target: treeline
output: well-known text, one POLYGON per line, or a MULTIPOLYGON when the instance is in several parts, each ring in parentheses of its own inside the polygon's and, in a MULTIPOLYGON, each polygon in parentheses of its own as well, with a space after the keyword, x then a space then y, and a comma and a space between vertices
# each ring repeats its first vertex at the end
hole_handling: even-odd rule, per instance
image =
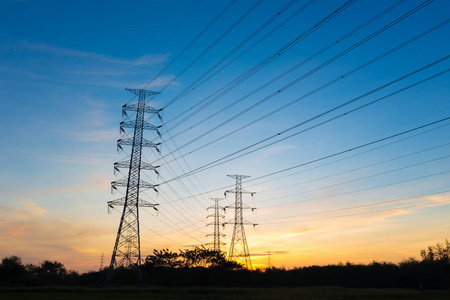
MULTIPOLYGON (((289 270, 277 268, 269 268, 265 270, 248 271, 242 268, 238 263, 227 260, 224 253, 202 248, 172 252, 167 249, 161 250, 156 250, 146 258, 139 270, 135 268, 117 268, 109 284, 116 285, 138 284, 136 272, 142 272, 144 285, 175 287, 204 286, 219 287, 290 287, 313 286, 334 286, 368 288, 422 288, 427 289, 450 288, 450 243, 446 240, 444 244, 439 243, 420 252, 422 259, 409 258, 397 264, 386 262, 373 262, 369 264, 355 264, 349 263, 333 265, 301 267, 289 270)), ((3 258, 0 265, 0 286, 37 286, 60 285, 83 286, 100 286, 105 284, 108 270, 92 271, 80 274, 74 271, 67 270, 62 263, 55 261, 44 261, 37 265, 30 264, 24 265, 19 257, 12 256, 3 258)))

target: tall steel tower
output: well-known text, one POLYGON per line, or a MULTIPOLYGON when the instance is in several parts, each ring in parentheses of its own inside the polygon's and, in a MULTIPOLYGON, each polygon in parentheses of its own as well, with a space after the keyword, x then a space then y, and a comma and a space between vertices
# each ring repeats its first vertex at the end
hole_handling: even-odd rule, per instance
POLYGON ((156 92, 140 89, 125 89, 138 96, 138 102, 133 104, 127 104, 122 107, 122 115, 126 117, 127 111, 136 112, 135 121, 125 121, 120 123, 120 131, 124 133, 124 128, 130 128, 134 129, 134 134, 132 138, 119 139, 117 142, 118 151, 125 145, 132 146, 130 160, 116 163, 114 165, 115 172, 120 168, 128 168, 128 177, 111 183, 112 192, 119 187, 126 187, 126 192, 125 197, 112 201, 108 201, 108 208, 114 208, 115 205, 123 206, 123 210, 112 255, 109 269, 107 277, 107 282, 112 276, 115 268, 122 266, 128 268, 132 268, 136 271, 139 281, 143 280, 139 268, 141 261, 139 217, 139 207, 150 207, 155 208, 156 205, 140 199, 139 194, 142 189, 154 189, 157 193, 156 185, 141 180, 141 170, 152 170, 156 172, 156 167, 141 161, 142 147, 149 147, 154 148, 159 152, 158 145, 143 138, 143 130, 155 130, 159 135, 158 126, 153 125, 145 121, 145 113, 156 114, 161 120, 160 111, 153 108, 146 104, 146 97, 159 94, 156 92))
POLYGON ((234 206, 226 206, 225 209, 230 208, 235 208, 235 219, 229 222, 223 224, 234 224, 234 228, 229 252, 228 257, 229 260, 234 260, 244 265, 244 267, 251 270, 252 266, 247 243, 244 227, 244 225, 251 225, 255 226, 258 225, 244 220, 243 215, 243 209, 252 209, 252 211, 256 209, 243 204, 242 197, 244 193, 253 195, 256 193, 247 191, 242 189, 242 178, 247 178, 250 176, 242 175, 226 175, 236 180, 236 185, 234 190, 225 191, 225 197, 227 193, 235 193, 235 202, 234 206))
MULTIPOLYGON (((222 208, 219 205, 220 198, 209 198, 215 202, 215 205, 206 209, 210 210, 208 209, 214 209, 214 214, 206 216, 208 217, 206 218, 213 217, 215 222, 207 224, 208 225, 214 225, 214 231, 212 234, 208 234, 205 236, 212 236, 214 237, 214 241, 213 243, 214 247, 214 251, 216 251, 220 252, 220 246, 226 244, 220 242, 220 237, 225 237, 225 234, 220 233, 220 218, 224 218, 225 216, 219 213, 222 208)), ((205 244, 208 245, 212 243, 210 243, 205 244)))

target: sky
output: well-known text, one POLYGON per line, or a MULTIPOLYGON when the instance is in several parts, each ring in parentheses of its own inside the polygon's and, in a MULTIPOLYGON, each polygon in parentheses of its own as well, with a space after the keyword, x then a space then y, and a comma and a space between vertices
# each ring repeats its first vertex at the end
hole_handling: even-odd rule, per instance
MULTIPOLYGON (((121 215, 120 206, 108 213, 107 202, 124 196, 123 187, 111 194, 111 182, 127 176, 125 168, 114 176, 113 162, 128 160, 130 146, 117 153, 117 140, 134 134, 129 130, 121 135, 118 124, 134 116, 122 117, 122 105, 138 101, 126 88, 144 88, 161 93, 147 103, 162 111, 162 121, 148 114, 148 122, 161 127, 161 138, 153 131, 145 131, 145 139, 160 143, 161 155, 153 149, 144 149, 143 160, 158 167, 160 175, 144 170, 142 179, 158 186, 158 192, 143 191, 141 198, 158 205, 158 211, 147 208, 140 209, 141 251, 146 256, 156 249, 183 249, 210 243, 212 199, 221 197, 220 206, 234 205, 234 195, 223 192, 234 188, 235 180, 227 175, 247 175, 242 187, 255 195, 243 194, 244 203, 257 210, 244 210, 244 218, 257 226, 244 226, 254 268, 267 266, 269 252, 272 266, 289 268, 345 262, 400 261, 409 257, 419 258, 420 250, 449 238, 450 192, 450 100, 449 52, 450 48, 449 2, 444 0, 372 1, 319 0, 189 1, 61 1, 5 0, 0 2, 0 95, 2 114, 3 141, 0 156, 0 257, 18 255, 26 263, 38 263, 45 259, 62 261, 69 269, 86 272, 109 264, 121 215)), ((223 227, 227 253, 231 244, 233 224, 223 227)), ((223 222, 231 222, 235 210, 227 208, 223 222)))

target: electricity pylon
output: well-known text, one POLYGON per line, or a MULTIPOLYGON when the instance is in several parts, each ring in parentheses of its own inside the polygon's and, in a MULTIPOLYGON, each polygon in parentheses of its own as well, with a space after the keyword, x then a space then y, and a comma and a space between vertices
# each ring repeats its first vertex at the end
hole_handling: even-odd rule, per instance
POLYGON ((139 217, 139 207, 150 207, 156 209, 155 204, 140 199, 139 194, 142 189, 154 189, 157 193, 156 185, 141 180, 141 170, 152 170, 156 172, 156 167, 142 161, 142 147, 153 147, 159 152, 158 145, 143 138, 143 130, 154 130, 159 134, 158 127, 146 122, 144 118, 146 113, 156 114, 161 120, 160 111, 153 108, 146 104, 146 97, 155 95, 160 93, 141 89, 125 89, 139 97, 138 102, 133 104, 127 104, 122 107, 122 116, 127 116, 127 111, 136 112, 135 121, 125 121, 120 123, 120 131, 124 133, 124 128, 130 128, 134 129, 134 134, 132 138, 119 139, 117 142, 117 150, 122 149, 123 144, 132 146, 131 155, 130 160, 119 162, 114 164, 114 169, 116 172, 120 168, 128 168, 128 176, 121 180, 111 182, 112 193, 118 187, 126 187, 125 197, 108 202, 108 210, 113 209, 115 205, 123 206, 123 210, 112 255, 107 277, 107 282, 111 279, 115 268, 119 267, 134 268, 140 282, 142 281, 142 275, 139 268, 141 264, 140 238, 139 217))
MULTIPOLYGON (((222 208, 219 205, 220 198, 209 198, 214 201, 215 201, 215 205, 213 207, 209 207, 206 209, 214 209, 214 214, 206 216, 208 217, 206 218, 213 217, 214 217, 214 222, 206 225, 214 225, 214 231, 212 234, 208 234, 205 236, 213 236, 214 238, 214 242, 213 242, 214 247, 214 251, 220 252, 220 246, 226 244, 220 242, 220 237, 225 237, 225 234, 221 233, 220 230, 220 218, 224 218, 225 216, 219 213, 222 208)), ((205 245, 209 245, 212 244, 212 243, 208 243, 205 245)))
POLYGON ((235 193, 235 202, 234 206, 225 206, 224 209, 231 208, 235 209, 235 219, 231 221, 223 223, 223 225, 228 224, 234 224, 233 232, 228 259, 237 261, 238 263, 242 263, 244 267, 251 270, 252 266, 247 243, 244 227, 244 225, 251 225, 255 226, 258 225, 244 220, 243 215, 243 209, 250 209, 253 211, 256 209, 243 204, 242 197, 244 193, 253 195, 256 193, 247 191, 242 189, 242 179, 250 177, 245 175, 226 175, 236 180, 236 185, 234 190, 228 190, 223 194, 231 193, 235 193))
POLYGON ((102 253, 101 257, 101 261, 99 271, 102 271, 104 262, 104 253, 102 253))

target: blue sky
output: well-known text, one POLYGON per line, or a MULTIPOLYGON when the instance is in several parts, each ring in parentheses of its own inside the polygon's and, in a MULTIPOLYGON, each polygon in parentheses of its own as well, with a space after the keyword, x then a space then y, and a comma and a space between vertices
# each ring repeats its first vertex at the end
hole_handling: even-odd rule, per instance
MULTIPOLYGON (((113 163, 126 158, 129 148, 119 155, 116 151, 122 105, 136 100, 124 88, 146 88, 162 92, 150 102, 157 108, 167 106, 163 111, 161 156, 150 149, 144 153, 145 160, 160 165, 161 178, 147 171, 144 179, 160 185, 160 195, 146 191, 143 198, 161 205, 159 212, 145 211, 141 214, 143 254, 162 248, 176 249, 209 242, 205 235, 212 229, 206 226, 210 197, 220 197, 234 182, 226 174, 245 174, 257 178, 449 117, 449 69, 450 25, 446 21, 450 11, 448 1, 404 1, 369 23, 365 23, 398 1, 356 1, 317 29, 308 31, 348 1, 237 1, 157 78, 152 81, 229 2, 225 1, 3 1, 0 5, 0 85, 4 139, 0 160, 1 198, 0 256, 19 254, 27 263, 53 258, 81 271, 98 268, 102 252, 109 258, 121 214, 117 211, 107 215, 106 202, 121 197, 120 192, 110 195, 110 182, 122 178, 113 176, 113 163), (443 58, 444 60, 345 106, 260 144, 263 149, 178 180, 172 179, 285 130, 346 102, 361 96, 443 58), (214 98, 215 93, 262 61, 272 59, 266 66, 220 97, 214 98), (224 58, 222 66, 234 59, 226 68, 192 90, 192 83, 224 58), (227 58, 228 54, 272 17, 273 21, 227 58), (422 4, 423 8, 384 30, 385 26, 422 4), (356 108, 417 83, 417 85, 353 112, 356 108), (297 68, 267 86, 261 86, 299 63, 297 68), (253 6, 253 10, 225 35, 227 29, 253 6), (315 127, 272 145, 267 144, 316 125, 315 127), (267 100, 232 120, 228 120, 263 99, 267 100), (441 26, 416 40, 410 40, 435 26, 441 26), (196 113, 198 107, 212 99, 216 100, 196 113), (262 40, 292 15, 292 19, 262 40), (408 41, 412 41, 390 54, 392 49, 408 41), (204 146, 237 129, 236 133, 204 146), (168 132, 170 128, 191 114, 189 118, 168 132), (207 131, 224 122, 222 126, 203 136, 207 131), (296 38, 301 38, 291 47, 285 47, 296 38), (177 99, 186 88, 190 92, 177 99), (353 72, 371 60, 371 64, 353 72), (290 7, 278 14, 290 2, 290 7)), ((420 249, 447 238, 449 167, 449 120, 353 151, 270 176, 243 183, 246 189, 257 192, 254 198, 245 198, 246 203, 259 209, 254 213, 248 212, 247 220, 261 224, 247 229, 250 251, 255 254, 254 265, 264 266, 266 251, 284 252, 272 259, 274 264, 289 266, 332 263, 342 261, 369 262, 374 259, 398 261, 409 256, 417 256, 420 249)), ((226 226, 226 243, 230 243, 232 226, 226 226)), ((153 132, 147 132, 147 139, 157 140, 153 132)), ((229 196, 221 204, 229 204, 234 200, 229 196)), ((226 219, 232 219, 232 211, 227 211, 226 219)))

